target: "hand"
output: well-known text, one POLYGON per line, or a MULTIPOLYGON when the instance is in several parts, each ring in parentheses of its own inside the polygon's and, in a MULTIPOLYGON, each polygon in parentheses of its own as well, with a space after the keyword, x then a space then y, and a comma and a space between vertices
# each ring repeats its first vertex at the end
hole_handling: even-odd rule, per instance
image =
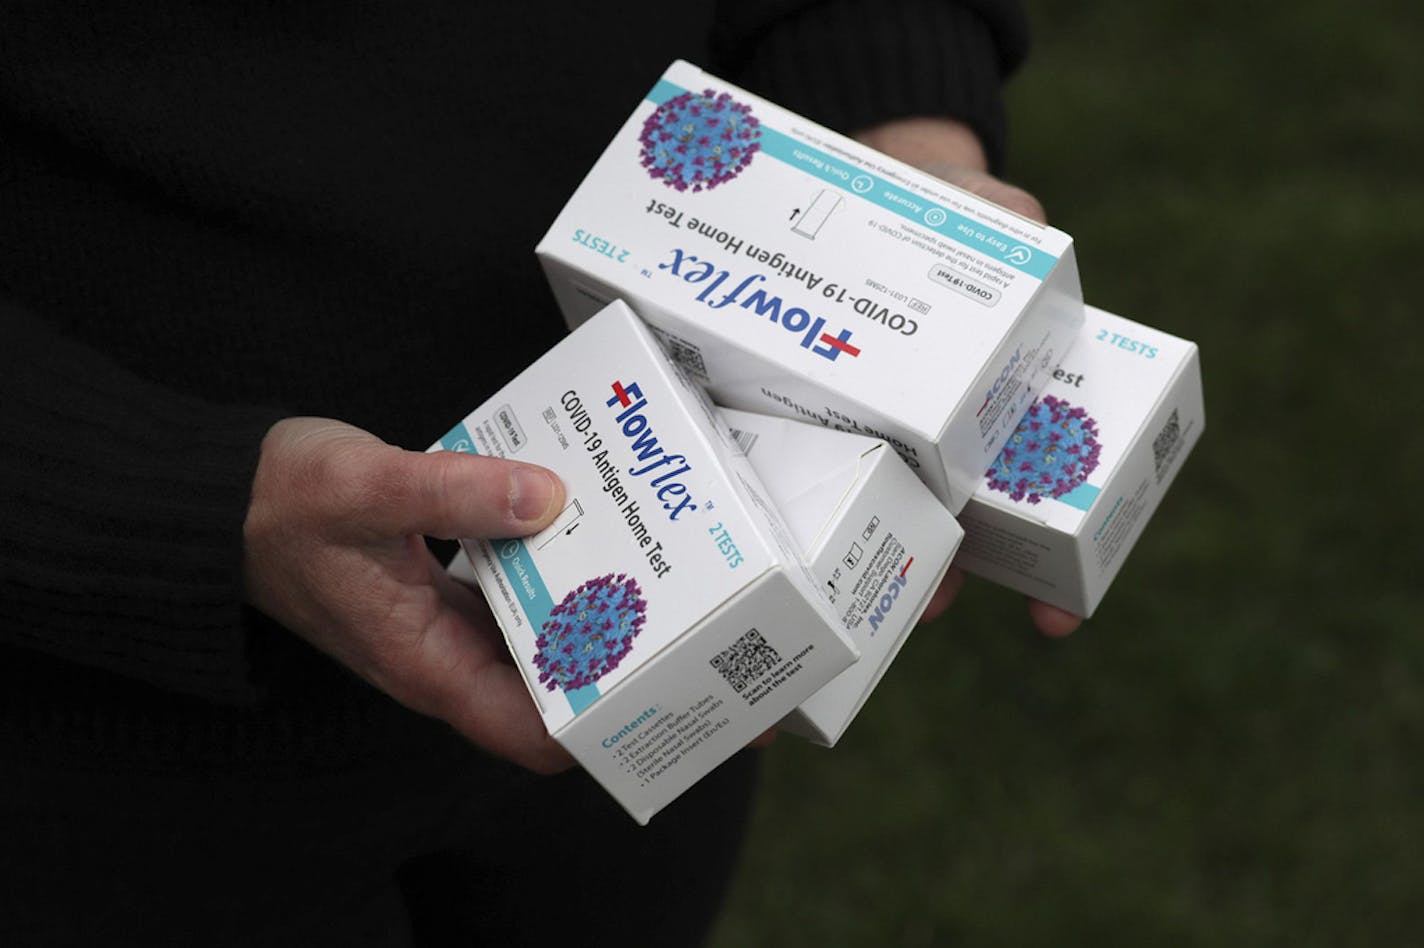
MULTIPOLYGON (((1045 636, 1058 638, 1070 635, 1083 623, 1081 618, 1066 611, 1038 600, 1030 599, 1027 604, 1031 622, 1045 636)), ((957 596, 965 580, 966 574, 959 568, 951 566, 940 586, 931 597, 919 622, 928 622, 942 615, 949 607, 957 596)))
MULTIPOLYGON (((976 133, 966 125, 951 119, 932 117, 914 117, 891 121, 854 135, 858 140, 882 152, 930 173, 962 189, 978 195, 1024 217, 1046 224, 1046 215, 1042 206, 1032 195, 989 174, 986 156, 976 133)), ((1067 636, 1078 628, 1083 619, 1041 601, 1029 600, 1030 621, 1044 634, 1051 637, 1067 636)), ((964 582, 964 573, 952 566, 944 581, 932 597, 921 621, 928 621, 942 614, 950 605, 964 582)))
POLYGON ((978 195, 1022 216, 1046 224, 1046 214, 1041 204, 1033 195, 988 173, 987 159, 976 133, 965 124, 946 118, 917 117, 895 120, 858 133, 853 137, 873 148, 938 177, 964 190, 978 195))
POLYGON ((404 452, 351 425, 328 419, 294 418, 275 423, 264 439, 244 531, 244 579, 248 601, 407 707, 446 721, 476 745, 540 773, 554 773, 572 764, 572 757, 550 737, 481 595, 450 579, 421 537, 459 538, 528 536, 549 524, 563 506, 564 490, 559 479, 545 468, 468 454, 404 452))

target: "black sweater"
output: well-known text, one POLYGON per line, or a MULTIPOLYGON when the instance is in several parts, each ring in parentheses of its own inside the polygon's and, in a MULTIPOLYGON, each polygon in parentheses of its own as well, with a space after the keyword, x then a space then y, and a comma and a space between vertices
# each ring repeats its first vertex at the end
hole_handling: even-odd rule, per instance
POLYGON ((1003 149, 999 83, 1024 55, 1027 28, 1015 3, 893 1, 677 5, 479 4, 418 0, 391 3, 199 4, 170 0, 118 5, 39 0, 0 7, 0 609, 0 752, 111 767, 329 768, 446 739, 441 728, 404 712, 241 603, 241 530, 260 438, 275 420, 289 414, 332 415, 406 447, 421 448, 550 345, 563 331, 531 248, 614 131, 671 59, 683 57, 842 131, 905 114, 949 114, 975 125, 996 164, 1003 149))

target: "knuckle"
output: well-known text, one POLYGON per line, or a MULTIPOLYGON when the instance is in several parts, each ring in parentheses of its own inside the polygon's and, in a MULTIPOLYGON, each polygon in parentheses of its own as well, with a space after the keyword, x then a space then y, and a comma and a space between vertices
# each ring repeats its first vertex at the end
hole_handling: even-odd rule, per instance
POLYGON ((452 500, 470 491, 466 473, 469 466, 466 462, 472 459, 451 453, 443 453, 431 457, 438 462, 431 466, 431 502, 443 510, 448 509, 452 500))
POLYGON ((478 486, 469 476, 471 457, 448 452, 440 452, 415 458, 411 467, 407 469, 408 479, 401 491, 406 502, 420 506, 421 518, 434 535, 453 539, 461 534, 471 498, 478 486))
POLYGON ((294 471, 295 487, 319 509, 332 510, 347 510, 358 493, 362 466, 354 462, 349 451, 334 446, 308 454, 294 471))
POLYGON ((389 510, 405 501, 410 492, 411 478, 396 449, 360 453, 359 458, 347 452, 339 452, 325 459, 333 506, 349 515, 365 511, 380 511, 389 510))

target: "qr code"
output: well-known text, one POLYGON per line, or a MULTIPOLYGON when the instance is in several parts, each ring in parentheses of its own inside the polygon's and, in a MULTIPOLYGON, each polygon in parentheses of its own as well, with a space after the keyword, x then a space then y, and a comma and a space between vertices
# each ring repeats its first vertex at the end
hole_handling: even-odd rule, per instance
POLYGON ((694 344, 678 337, 664 330, 655 330, 657 336, 669 358, 680 366, 690 375, 705 383, 710 380, 700 349, 694 344))
POLYGON ((1156 475, 1160 479, 1165 469, 1175 457, 1181 432, 1179 426, 1178 411, 1174 409, 1168 419, 1167 423, 1155 438, 1153 444, 1154 463, 1156 475))
POLYGON ((756 629, 752 628, 725 649, 711 659, 710 664, 738 694, 759 680, 782 661, 779 654, 756 629))

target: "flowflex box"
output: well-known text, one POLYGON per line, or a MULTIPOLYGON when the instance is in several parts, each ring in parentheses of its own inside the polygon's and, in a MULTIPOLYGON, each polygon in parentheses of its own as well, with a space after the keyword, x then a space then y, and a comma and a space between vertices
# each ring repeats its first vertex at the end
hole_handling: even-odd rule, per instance
POLYGON ((943 578, 964 534, 957 522, 884 441, 779 418, 727 409, 722 414, 759 474, 772 502, 778 507, 804 557, 860 651, 860 660, 813 694, 779 724, 782 729, 832 747, 845 732, 905 642, 943 578))
POLYGON ((958 511, 1082 323, 1083 305, 1072 241, 1067 234, 1028 220, 813 123, 682 62, 676 62, 639 103, 536 248, 567 323, 576 325, 614 298, 623 298, 657 333, 668 351, 706 386, 716 403, 885 438, 954 513, 958 511))
POLYGON ((567 507, 551 526, 529 538, 464 541, 464 550, 550 733, 641 823, 855 662, 857 651, 799 556, 749 462, 738 451, 705 396, 681 374, 627 307, 616 303, 572 333, 446 434, 431 450, 464 451, 537 463, 557 472, 566 486, 567 507))
POLYGON ((1204 402, 1197 347, 1190 342, 1089 306, 1085 327, 1040 397, 1022 418, 960 518, 967 534, 956 563, 968 571, 1085 617, 1091 616, 1204 428, 1204 402))

